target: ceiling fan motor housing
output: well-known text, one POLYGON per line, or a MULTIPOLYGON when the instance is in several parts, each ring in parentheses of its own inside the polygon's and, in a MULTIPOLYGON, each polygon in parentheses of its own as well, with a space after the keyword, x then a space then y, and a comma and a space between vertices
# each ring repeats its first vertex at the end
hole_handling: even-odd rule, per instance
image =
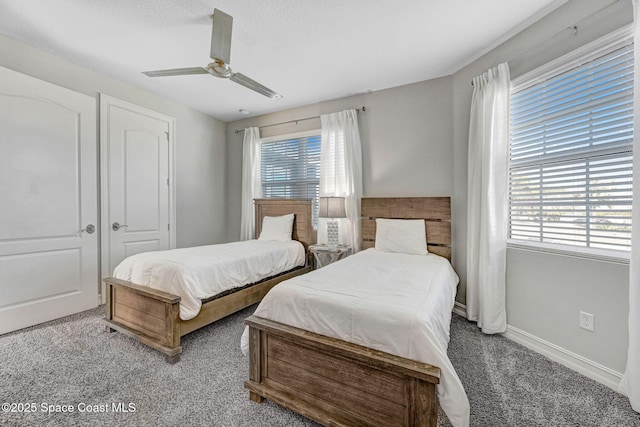
POLYGON ((233 74, 231 67, 226 63, 220 59, 215 59, 213 62, 207 65, 207 71, 214 76, 222 78, 230 78, 233 74))

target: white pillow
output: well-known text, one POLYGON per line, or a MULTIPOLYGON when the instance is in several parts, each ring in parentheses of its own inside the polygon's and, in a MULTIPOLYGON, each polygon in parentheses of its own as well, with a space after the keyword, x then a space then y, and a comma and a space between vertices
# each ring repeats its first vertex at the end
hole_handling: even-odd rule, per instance
POLYGON ((376 219, 376 230, 375 249, 384 252, 400 253, 420 255, 428 255, 426 238, 425 221, 420 219, 414 220, 382 219, 376 219))
POLYGON ((275 217, 265 216, 263 219, 261 231, 258 240, 281 241, 288 241, 292 240, 293 223, 294 219, 294 213, 275 217))

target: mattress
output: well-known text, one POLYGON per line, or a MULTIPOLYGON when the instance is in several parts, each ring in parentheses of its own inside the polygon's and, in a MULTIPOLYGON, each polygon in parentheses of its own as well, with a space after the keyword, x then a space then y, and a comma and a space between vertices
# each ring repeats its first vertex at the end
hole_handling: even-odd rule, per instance
POLYGON ((181 297, 179 317, 183 320, 192 319, 199 313, 203 300, 232 289, 238 288, 287 271, 305 264, 305 249, 299 241, 267 241, 250 240, 223 244, 142 253, 131 256, 122 261, 114 270, 113 277, 167 292, 181 297))
MULTIPOLYGON (((459 279, 447 259, 434 255, 412 255, 389 253, 369 249, 325 267, 280 283, 265 296, 254 315, 392 354, 434 365, 441 369, 441 381, 437 387, 440 404, 454 426, 465 427, 469 424, 469 402, 461 382, 447 355, 451 318, 459 279)), ((248 354, 248 331, 245 327, 241 345, 244 354, 248 354)))

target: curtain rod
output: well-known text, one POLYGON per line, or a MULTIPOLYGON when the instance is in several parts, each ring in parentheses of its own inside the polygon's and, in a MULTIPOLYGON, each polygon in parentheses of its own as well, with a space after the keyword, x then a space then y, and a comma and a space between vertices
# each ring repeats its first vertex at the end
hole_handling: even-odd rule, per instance
MULTIPOLYGON (((292 123, 296 123, 297 124, 298 122, 320 118, 320 116, 312 116, 310 117, 309 117, 293 120, 282 122, 276 123, 260 126, 258 127, 259 129, 280 125, 292 123)), ((356 110, 357 113, 361 112, 366 112, 366 107, 364 106, 356 110)), ((235 134, 237 134, 241 132, 244 132, 244 129, 235 129, 235 134)))
MULTIPOLYGON (((577 35, 578 29, 578 25, 574 25, 564 29, 557 33, 533 45, 524 51, 520 53, 516 56, 507 61, 509 63, 523 56, 533 50, 539 47, 562 34, 569 30, 573 32, 574 36, 577 35)), ((471 80, 470 84, 474 87, 474 79, 471 80)), ((603 9, 601 9, 595 12, 597 13, 603 9)), ((591 17, 593 14, 587 17, 591 17)))
MULTIPOLYGON (((592 13, 587 16, 582 18, 577 22, 545 39, 531 46, 524 51, 519 53, 514 57, 508 60, 509 63, 523 56, 533 50, 554 39, 567 31, 572 31, 574 36, 577 35, 578 30, 585 20, 591 18, 602 11, 608 8, 614 4, 619 2, 621 0, 613 0, 608 3, 604 6, 596 10, 592 13)), ((473 87, 473 78, 470 83, 473 87)))

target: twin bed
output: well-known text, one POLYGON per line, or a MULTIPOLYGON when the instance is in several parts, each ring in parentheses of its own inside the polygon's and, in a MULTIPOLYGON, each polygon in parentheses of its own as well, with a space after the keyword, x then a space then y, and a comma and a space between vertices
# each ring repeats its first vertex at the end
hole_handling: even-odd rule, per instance
POLYGON ((468 426, 470 409, 465 391, 447 355, 450 325, 458 278, 450 264, 450 198, 363 198, 361 204, 363 251, 323 268, 280 284, 263 299, 253 316, 247 319, 243 347, 250 357, 249 379, 245 384, 253 401, 261 402, 266 398, 325 425, 392 426, 437 426, 438 402, 454 427, 468 426), (405 234, 404 223, 422 225, 422 250, 415 240, 415 230, 405 234), (389 228, 385 222, 389 218, 399 220, 399 228, 389 228))
MULTIPOLYGON (((254 291, 260 284, 205 303, 196 320, 213 303, 243 292, 256 294, 250 298, 241 297, 242 303, 225 304, 225 309, 214 308, 215 315, 207 315, 197 323, 201 326, 263 299, 254 315, 247 319, 242 348, 249 356, 250 368, 249 379, 245 384, 253 401, 261 402, 266 398, 325 425, 437 426, 438 402, 454 426, 469 426, 469 404, 461 383, 447 356, 450 323, 458 279, 450 264, 450 198, 363 198, 362 203, 362 252, 310 273, 307 253, 305 266, 266 282, 266 290, 254 291), (415 249, 415 230, 405 236, 404 223, 422 226, 423 245, 429 247, 415 249), (415 220, 386 223, 388 218, 415 220), (271 290, 275 283, 290 279, 271 290)), ((179 297, 159 291, 109 278, 110 303, 107 309, 108 326, 134 336, 144 342, 149 340, 147 329, 139 331, 148 318, 136 322, 136 332, 120 318, 122 294, 142 293, 143 297, 163 304, 164 310, 156 310, 157 323, 166 325, 157 336, 172 335, 173 346, 153 340, 149 345, 162 351, 173 361, 180 355, 179 337, 195 329, 189 327, 191 320, 181 321, 179 297)), ((260 235, 262 217, 289 214, 294 205, 282 206, 286 201, 256 200, 256 236, 260 235)), ((310 214, 296 212, 296 237, 306 245, 313 241, 310 214)))
POLYGON ((294 262, 282 262, 282 255, 291 250, 291 242, 273 241, 251 241, 197 248, 189 248, 135 255, 127 259, 115 269, 118 277, 105 278, 106 290, 106 321, 108 331, 118 331, 134 338, 164 354, 169 363, 179 362, 182 352, 181 337, 187 334, 260 301, 271 288, 282 281, 311 271, 308 245, 316 240, 312 226, 311 199, 255 199, 256 239, 262 234, 263 218, 294 214, 293 229, 290 239, 299 242, 301 254, 294 262), (221 262, 217 270, 212 270, 206 260, 217 259, 221 262), (259 258, 246 258, 246 252, 259 252, 259 258), (188 286, 196 283, 198 290, 188 286), (263 246, 271 246, 271 251, 263 246))

